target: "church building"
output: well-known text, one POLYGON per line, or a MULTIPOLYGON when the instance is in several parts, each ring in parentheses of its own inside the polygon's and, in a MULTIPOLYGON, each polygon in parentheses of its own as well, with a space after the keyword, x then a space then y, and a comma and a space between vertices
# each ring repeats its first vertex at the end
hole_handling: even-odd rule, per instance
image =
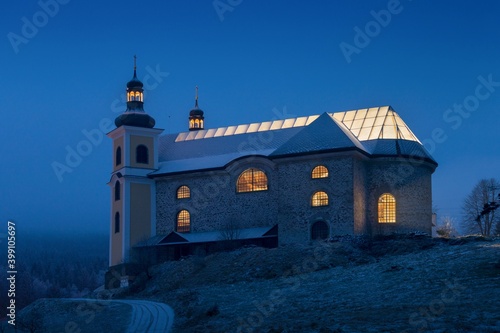
POLYGON ((139 81, 134 67, 133 79, 127 83, 127 109, 115 119, 116 129, 107 134, 113 142, 112 176, 108 184, 111 190, 110 241, 110 267, 129 262, 133 248, 151 248, 163 259, 174 259, 200 249, 210 249, 229 241, 264 246, 274 246, 290 243, 305 243, 338 235, 369 235, 415 232, 431 233, 432 219, 431 176, 438 165, 403 120, 390 106, 372 107, 341 112, 315 112, 307 116, 206 129, 205 114, 199 107, 197 94, 194 107, 186 116, 186 132, 164 134, 144 108, 143 83, 139 81))

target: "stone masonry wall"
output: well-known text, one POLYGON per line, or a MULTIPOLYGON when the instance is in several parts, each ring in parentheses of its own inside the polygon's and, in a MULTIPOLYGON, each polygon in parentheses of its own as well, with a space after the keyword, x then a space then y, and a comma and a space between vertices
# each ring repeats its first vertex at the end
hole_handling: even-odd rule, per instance
POLYGON ((409 163, 403 160, 395 158, 376 159, 368 164, 369 181, 368 184, 367 214, 368 222, 371 227, 373 234, 386 234, 394 232, 408 232, 417 231, 431 233, 432 205, 431 175, 433 170, 431 166, 425 162, 409 163), (395 196, 396 202, 396 223, 378 223, 378 197, 384 193, 390 193, 395 196))
POLYGON ((351 157, 335 157, 335 155, 321 155, 323 156, 283 160, 278 162, 279 185, 281 190, 278 200, 279 205, 280 243, 306 242, 311 239, 311 227, 314 222, 322 220, 326 222, 330 229, 330 235, 353 234, 353 217, 352 213, 353 207, 352 198, 353 194, 352 171, 351 157), (328 206, 320 207, 311 207, 311 198, 316 191, 323 191, 328 194, 329 202, 328 206), (311 171, 318 165, 323 165, 328 168, 329 174, 327 178, 311 179, 311 171))
POLYGON ((410 164, 405 160, 394 158, 379 158, 371 160, 352 153, 332 153, 271 160, 263 157, 250 157, 236 161, 223 170, 168 176, 157 180, 157 234, 167 234, 174 231, 178 212, 184 208, 191 213, 191 232, 223 230, 232 224, 236 228, 269 227, 279 224, 279 244, 297 242, 304 243, 311 240, 311 227, 314 222, 321 220, 326 222, 330 229, 330 235, 361 234, 379 234, 416 231, 430 232, 432 203, 431 190, 431 176, 433 168, 426 163, 420 164, 410 164), (236 193, 236 181, 242 171, 254 166, 264 171, 268 178, 268 191, 236 193), (386 224, 379 224, 377 219, 378 197, 384 193, 392 193, 396 199, 396 223, 386 224), (311 197, 317 191, 325 191, 329 197, 329 205, 324 207, 311 207, 311 197), (330 172, 327 178, 311 179, 312 169, 318 165, 325 165, 330 172), (191 189, 191 199, 176 199, 177 189, 184 184, 191 189))
POLYGON ((274 200, 276 188, 275 174, 267 168, 259 167, 265 171, 268 177, 269 189, 265 191, 244 193, 236 193, 236 182, 239 175, 245 168, 236 172, 220 171, 206 172, 166 178, 157 182, 157 234, 166 234, 174 231, 178 212, 184 209, 190 211, 191 225, 191 232, 202 232, 227 229, 230 224, 238 228, 269 226, 276 224, 273 220, 277 213, 276 199, 274 200), (191 197, 187 199, 176 199, 177 189, 183 185, 189 186, 191 193, 191 197))

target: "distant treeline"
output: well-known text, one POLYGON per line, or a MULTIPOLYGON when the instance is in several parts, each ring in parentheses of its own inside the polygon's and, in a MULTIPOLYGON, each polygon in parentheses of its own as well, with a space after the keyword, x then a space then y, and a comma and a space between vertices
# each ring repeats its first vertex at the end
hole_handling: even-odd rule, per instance
MULTIPOLYGON (((16 238, 16 308, 19 310, 27 305, 40 298, 77 297, 83 296, 104 284, 104 273, 108 266, 108 249, 109 235, 99 234, 66 235, 60 234, 42 235, 38 234, 22 235, 18 234, 16 238)), ((8 300, 6 296, 8 287, 6 282, 7 274, 7 250, 6 239, 2 238, 0 242, 0 282, 0 308, 6 309, 8 300)), ((5 311, 1 311, 0 317, 5 317, 5 311)))

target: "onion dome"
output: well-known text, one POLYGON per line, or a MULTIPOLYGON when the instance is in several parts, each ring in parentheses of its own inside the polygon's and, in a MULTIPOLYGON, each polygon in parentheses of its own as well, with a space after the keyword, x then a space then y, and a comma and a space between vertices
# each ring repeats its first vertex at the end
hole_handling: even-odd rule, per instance
POLYGON ((143 84, 137 77, 136 62, 136 58, 134 55, 134 71, 133 78, 127 84, 127 107, 126 111, 115 119, 115 124, 118 128, 123 125, 128 126, 151 128, 155 127, 155 120, 145 112, 143 107, 144 103, 144 95, 143 84))
POLYGON ((196 85, 195 107, 190 111, 189 116, 189 130, 192 131, 199 130, 203 130, 204 128, 204 112, 199 108, 198 103, 198 88, 196 85))

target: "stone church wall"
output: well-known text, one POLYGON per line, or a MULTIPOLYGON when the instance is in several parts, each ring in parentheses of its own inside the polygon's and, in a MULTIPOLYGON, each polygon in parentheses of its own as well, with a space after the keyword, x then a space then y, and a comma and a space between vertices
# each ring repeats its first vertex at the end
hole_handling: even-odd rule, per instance
POLYGON ((270 160, 263 157, 251 157, 236 161, 224 170, 201 172, 166 177, 157 180, 157 234, 167 234, 174 230, 178 212, 184 208, 191 213, 191 232, 200 232, 222 230, 229 228, 247 228, 279 225, 279 244, 297 242, 305 243, 311 240, 311 225, 317 221, 325 221, 330 229, 330 235, 361 234, 369 235, 399 232, 421 231, 430 233, 432 200, 431 193, 431 177, 432 169, 426 164, 410 164, 406 161, 395 158, 381 158, 371 160, 359 154, 346 152, 270 160), (265 171, 268 178, 268 191, 236 193, 236 183, 240 173, 251 167, 255 167, 265 171), (396 223, 378 224, 378 197, 384 193, 392 193, 396 199, 396 223), (311 197, 317 191, 325 191, 329 197, 329 205, 322 207, 311 207, 311 197), (318 165, 325 165, 330 172, 327 178, 311 179, 312 168, 318 165), (191 189, 191 199, 176 199, 177 189, 184 184, 191 189))
POLYGON ((369 163, 368 202, 368 206, 367 213, 373 234, 388 234, 394 232, 399 232, 403 233, 417 231, 431 234, 432 220, 432 200, 431 179, 432 169, 424 162, 420 162, 408 163, 408 160, 402 160, 395 158, 384 158, 375 160, 369 163), (378 223, 377 217, 378 197, 384 193, 391 193, 396 198, 396 223, 378 223))

